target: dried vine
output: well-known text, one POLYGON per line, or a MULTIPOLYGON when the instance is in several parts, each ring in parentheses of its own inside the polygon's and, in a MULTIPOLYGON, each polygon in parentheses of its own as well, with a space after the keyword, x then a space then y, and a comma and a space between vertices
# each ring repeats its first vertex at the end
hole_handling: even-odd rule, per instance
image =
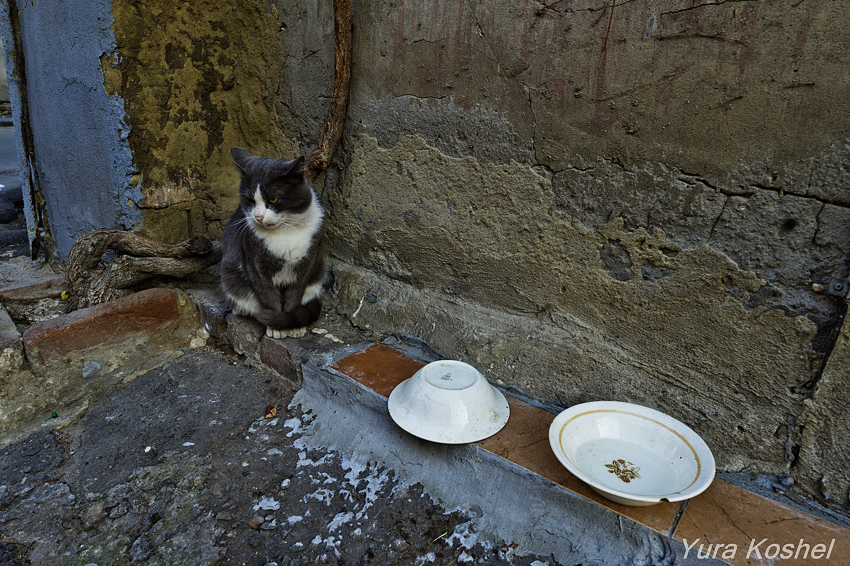
POLYGON ((70 252, 66 269, 66 279, 68 298, 67 312, 109 301, 131 293, 140 283, 156 277, 184 277, 198 272, 220 261, 221 255, 220 248, 213 245, 207 238, 198 237, 173 245, 150 240, 132 233, 116 230, 98 230, 81 236, 75 243, 70 252), (120 254, 106 265, 102 265, 102 257, 110 249, 120 254))
POLYGON ((352 32, 351 7, 350 0, 334 0, 335 57, 334 66, 334 82, 327 120, 323 122, 318 147, 308 156, 306 164, 306 175, 313 181, 323 172, 327 170, 331 159, 341 136, 348 105, 351 70, 351 42, 352 32))

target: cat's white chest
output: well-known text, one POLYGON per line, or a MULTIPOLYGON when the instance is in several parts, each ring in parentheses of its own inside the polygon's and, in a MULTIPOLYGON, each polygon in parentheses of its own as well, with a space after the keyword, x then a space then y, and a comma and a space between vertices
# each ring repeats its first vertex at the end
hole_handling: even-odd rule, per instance
POLYGON ((276 286, 292 284, 296 278, 294 267, 309 253, 314 235, 321 227, 322 210, 315 202, 308 211, 303 221, 293 226, 281 226, 272 230, 254 231, 272 255, 285 261, 283 268, 271 276, 276 286))
POLYGON ((308 234, 301 232, 292 233, 292 229, 287 229, 285 234, 276 234, 263 240, 270 252, 285 261, 283 268, 273 275, 273 283, 278 286, 291 284, 296 278, 294 266, 304 258, 309 251, 312 233, 308 234))

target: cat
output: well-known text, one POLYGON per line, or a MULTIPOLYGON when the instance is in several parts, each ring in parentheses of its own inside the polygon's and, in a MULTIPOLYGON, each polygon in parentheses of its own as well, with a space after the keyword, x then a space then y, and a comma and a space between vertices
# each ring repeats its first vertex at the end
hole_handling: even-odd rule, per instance
POLYGON ((323 221, 324 211, 305 172, 305 160, 303 156, 293 160, 258 157, 241 148, 233 147, 231 157, 241 173, 239 207, 230 220, 222 236, 221 282, 224 293, 233 311, 240 315, 252 317, 266 326, 266 334, 272 338, 301 337, 306 333, 306 327, 317 319, 321 310, 321 296, 325 275, 325 263, 322 253, 323 221))

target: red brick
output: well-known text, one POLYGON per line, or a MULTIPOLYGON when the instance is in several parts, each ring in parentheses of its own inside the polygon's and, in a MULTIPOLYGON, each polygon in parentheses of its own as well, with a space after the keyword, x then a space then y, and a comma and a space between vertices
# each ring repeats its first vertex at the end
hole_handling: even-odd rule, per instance
POLYGON ((112 301, 57 317, 33 326, 23 336, 24 345, 28 355, 37 350, 45 362, 58 359, 71 352, 84 350, 95 346, 112 344, 153 333, 179 318, 178 302, 168 290, 156 288, 140 292, 112 301))
POLYGON ((367 348, 346 357, 333 363, 330 367, 370 388, 383 396, 388 397, 395 387, 410 377, 424 365, 383 344, 373 344, 367 348))

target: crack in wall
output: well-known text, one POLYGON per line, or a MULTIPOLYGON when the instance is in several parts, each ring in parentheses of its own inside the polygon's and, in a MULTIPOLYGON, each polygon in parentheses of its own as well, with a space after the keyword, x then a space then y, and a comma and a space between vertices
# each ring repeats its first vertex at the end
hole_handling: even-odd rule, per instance
POLYGON ((660 16, 670 15, 693 11, 701 8, 719 6, 732 3, 733 4, 752 2, 758 3, 761 0, 723 0, 719 2, 708 2, 676 10, 672 10, 660 13, 660 16))

